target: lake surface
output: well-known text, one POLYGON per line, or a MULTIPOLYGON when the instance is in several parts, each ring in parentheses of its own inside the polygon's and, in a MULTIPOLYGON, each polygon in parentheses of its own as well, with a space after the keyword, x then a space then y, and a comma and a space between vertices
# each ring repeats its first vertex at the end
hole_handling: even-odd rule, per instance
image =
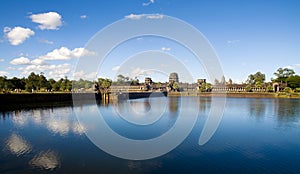
MULTIPOLYGON (((200 146, 198 141, 209 114, 212 102, 211 98, 185 97, 180 98, 172 97, 161 97, 158 98, 130 100, 112 104, 92 105, 88 104, 80 106, 49 107, 2 112, 0 123, 0 173, 300 173, 300 99, 227 98, 223 117, 215 133, 207 143, 200 146), (146 140, 161 136, 174 126, 179 117, 190 117, 189 112, 183 112, 194 109, 198 110, 197 119, 187 138, 174 149, 163 155, 149 160, 128 160, 119 158, 109 154, 97 147, 85 132, 94 128, 98 123, 95 119, 101 115, 110 128, 121 136, 136 140, 146 140), (137 121, 131 116, 146 117, 149 124, 138 125, 129 121, 137 121), (161 112, 160 117, 150 117, 161 112), (82 120, 79 124, 77 119, 79 114, 82 120)), ((111 137, 101 137, 102 133, 94 134, 105 143, 111 137)), ((125 144, 122 150, 127 150, 125 144)), ((162 147, 166 145, 162 143, 162 147)))

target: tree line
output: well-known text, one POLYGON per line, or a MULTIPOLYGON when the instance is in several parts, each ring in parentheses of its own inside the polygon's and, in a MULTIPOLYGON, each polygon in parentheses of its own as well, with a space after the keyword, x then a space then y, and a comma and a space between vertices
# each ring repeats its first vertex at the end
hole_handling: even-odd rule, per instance
POLYGON ((0 76, 0 90, 1 88, 3 93, 11 91, 19 92, 23 91, 32 92, 46 92, 61 91, 65 92, 70 91, 73 89, 79 90, 83 88, 87 89, 92 87, 93 83, 92 81, 80 79, 76 81, 77 80, 70 80, 66 77, 56 80, 52 78, 48 79, 44 76, 44 73, 36 74, 33 72, 27 77, 20 78, 14 77, 10 79, 9 79, 5 76, 0 76))
MULTIPOLYGON (((266 82, 266 75, 259 71, 254 74, 250 74, 247 79, 245 84, 247 85, 246 88, 247 91, 250 91, 252 87, 259 88, 266 88, 268 93, 273 91, 273 86, 272 88, 271 84, 276 82, 278 83, 285 84, 286 86, 285 91, 288 92, 294 91, 296 92, 300 92, 300 76, 295 74, 295 71, 291 69, 287 68, 280 68, 272 74, 276 77, 271 79, 271 82, 266 82)), ((230 78, 228 82, 225 81, 225 77, 223 76, 220 81, 216 79, 215 80, 215 85, 232 85, 232 81, 230 78)))
MULTIPOLYGON (((36 74, 32 72, 26 77, 20 78, 14 77, 9 79, 5 76, 0 76, 0 89, 2 89, 2 92, 14 91, 18 92, 22 91, 33 92, 37 91, 40 92, 46 92, 61 91, 65 92, 74 90, 89 89, 93 87, 94 84, 97 89, 107 92, 111 85, 123 86, 132 85, 140 85, 139 79, 135 78, 133 79, 122 75, 118 75, 116 81, 106 78, 98 78, 96 83, 88 80, 81 79, 77 80, 69 80, 66 76, 57 80, 52 78, 48 79, 44 76, 44 73, 36 74)), ((276 78, 271 79, 272 82, 284 83, 286 87, 285 91, 293 91, 300 92, 300 76, 295 74, 294 70, 287 68, 279 68, 274 74, 276 78)), ((246 89, 251 90, 251 87, 260 88, 266 88, 267 92, 271 92, 273 89, 270 82, 266 82, 266 75, 260 72, 256 72, 255 74, 250 74, 246 81, 247 86, 246 89)), ((230 78, 227 83, 224 76, 219 80, 215 79, 214 85, 232 85, 232 81, 230 78)), ((209 83, 204 83, 199 90, 204 91, 209 91, 213 86, 209 83)), ((179 89, 178 83, 174 83, 172 88, 179 89)), ((160 82, 156 85, 160 86, 160 82)))

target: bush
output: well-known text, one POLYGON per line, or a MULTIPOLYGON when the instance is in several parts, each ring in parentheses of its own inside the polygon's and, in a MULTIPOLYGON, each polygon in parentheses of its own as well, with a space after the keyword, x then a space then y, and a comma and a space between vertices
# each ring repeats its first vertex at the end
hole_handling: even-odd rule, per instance
POLYGON ((289 87, 285 87, 284 90, 285 93, 291 93, 292 91, 293 90, 289 87))
POLYGON ((267 86, 266 92, 274 92, 273 87, 269 85, 270 86, 267 86))
POLYGON ((296 88, 295 91, 295 92, 300 93, 300 88, 296 88))
POLYGON ((245 89, 246 91, 247 92, 252 92, 251 87, 249 84, 248 87, 247 85, 245 89))

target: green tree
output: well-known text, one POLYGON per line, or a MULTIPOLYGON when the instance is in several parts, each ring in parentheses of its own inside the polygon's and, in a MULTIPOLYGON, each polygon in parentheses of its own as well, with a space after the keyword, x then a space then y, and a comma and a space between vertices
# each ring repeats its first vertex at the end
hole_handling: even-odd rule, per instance
POLYGON ((42 88, 47 89, 51 89, 51 86, 49 82, 43 74, 42 72, 39 76, 38 74, 38 88, 41 89, 42 88))
POLYGON ((26 81, 26 83, 25 87, 27 91, 38 90, 39 88, 39 75, 38 75, 33 72, 31 72, 31 73, 27 78, 25 81, 26 81))
POLYGON ((274 74, 277 78, 273 80, 277 82, 285 83, 287 79, 295 74, 294 70, 287 68, 280 68, 275 72, 274 73, 274 74))
POLYGON ((284 90, 285 93, 291 93, 292 91, 293 90, 289 87, 285 87, 284 90))
POLYGON ((249 86, 248 84, 245 88, 246 92, 252 92, 250 84, 249 86))
POLYGON ((179 89, 179 84, 176 82, 174 82, 172 86, 172 87, 174 91, 178 91, 179 89))
POLYGON ((295 76, 291 76, 286 79, 287 86, 293 89, 300 88, 300 76, 296 75, 295 76))
POLYGON ((251 85, 255 85, 256 83, 261 84, 263 84, 265 81, 265 74, 264 74, 260 72, 256 72, 255 74, 251 74, 249 75, 247 80, 247 84, 251 85))
POLYGON ((270 84, 269 86, 267 86, 266 92, 274 92, 273 88, 270 84))
POLYGON ((110 87, 112 84, 112 80, 105 78, 98 78, 98 83, 100 87, 100 90, 105 93, 108 93, 108 91, 110 87))

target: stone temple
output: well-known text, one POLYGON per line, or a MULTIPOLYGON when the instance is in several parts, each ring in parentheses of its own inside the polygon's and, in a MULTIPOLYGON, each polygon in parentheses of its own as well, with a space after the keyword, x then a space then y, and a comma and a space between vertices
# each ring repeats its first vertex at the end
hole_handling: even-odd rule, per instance
POLYGON ((169 77, 169 83, 172 83, 177 82, 178 83, 179 82, 179 78, 177 73, 174 72, 170 74, 169 77))

